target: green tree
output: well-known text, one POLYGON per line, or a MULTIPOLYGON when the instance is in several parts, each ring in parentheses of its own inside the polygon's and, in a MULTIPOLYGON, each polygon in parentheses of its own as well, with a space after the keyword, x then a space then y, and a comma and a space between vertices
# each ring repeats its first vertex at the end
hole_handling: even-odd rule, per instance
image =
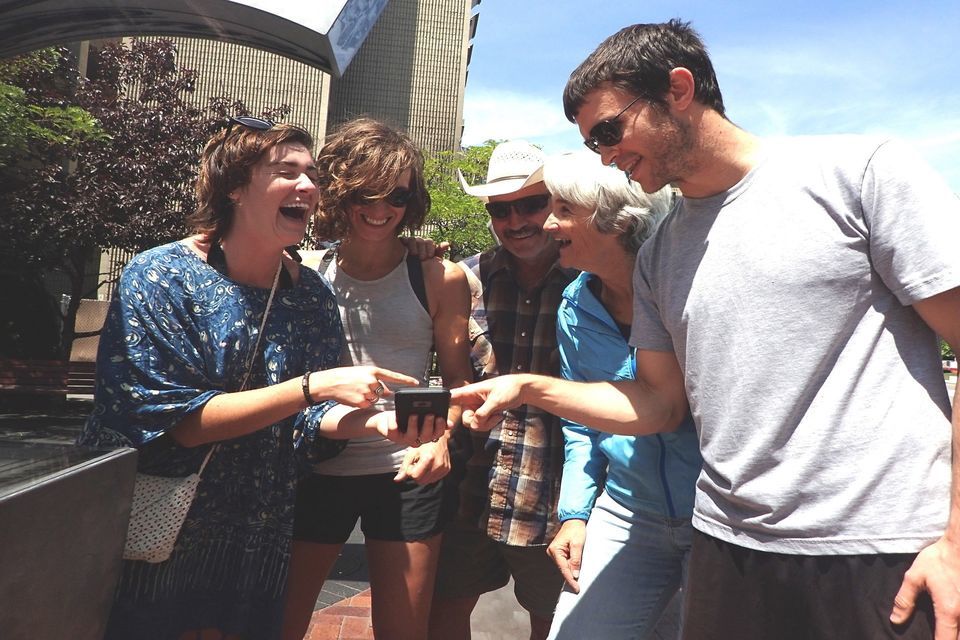
MULTIPOLYGON (((50 85, 57 76, 61 54, 56 49, 46 49, 15 58, 0 60, 0 174, 4 176, 3 189, 10 190, 13 185, 9 181, 18 177, 14 168, 18 163, 30 160, 36 153, 52 145, 60 145, 67 150, 85 140, 104 140, 106 136, 93 116, 78 106, 54 103, 40 104, 33 102, 25 89, 17 85, 17 81, 45 79, 45 84, 50 85)), ((61 86, 70 83, 73 78, 67 74, 59 78, 61 86)), ((35 85, 31 89, 35 95, 39 88, 35 85)))
POLYGON ((431 211, 426 221, 430 230, 427 235, 435 241, 446 241, 451 243, 450 258, 456 260, 484 250, 495 244, 487 225, 489 218, 480 199, 464 194, 457 175, 458 168, 469 184, 484 182, 491 153, 498 142, 490 140, 479 146, 467 147, 460 151, 444 151, 426 154, 425 165, 425 181, 432 200, 431 211))
MULTIPOLYGON (((177 67, 175 46, 169 40, 133 41, 130 46, 109 45, 92 55, 87 78, 80 77, 65 51, 56 52, 55 60, 44 53, 43 64, 11 63, 8 84, 20 88, 26 101, 16 102, 18 92, 12 91, 15 106, 24 105, 43 129, 26 144, 14 137, 9 140, 9 152, 22 159, 1 169, 15 177, 0 194, 0 273, 25 288, 46 270, 58 271, 68 276, 70 303, 62 317, 58 356, 67 358, 73 340, 76 315, 81 298, 92 295, 96 287, 86 287, 88 258, 101 248, 112 247, 136 251, 185 235, 184 214, 193 208, 192 189, 200 148, 211 132, 223 124, 227 113, 247 113, 242 104, 223 96, 202 109, 192 102, 196 72, 177 67), (36 115, 56 111, 76 124, 72 127, 36 115), (98 129, 81 136, 93 121, 98 129)), ((275 118, 286 116, 288 109, 282 107, 262 115, 275 118)), ((23 109, 10 117, 23 119, 23 109)))

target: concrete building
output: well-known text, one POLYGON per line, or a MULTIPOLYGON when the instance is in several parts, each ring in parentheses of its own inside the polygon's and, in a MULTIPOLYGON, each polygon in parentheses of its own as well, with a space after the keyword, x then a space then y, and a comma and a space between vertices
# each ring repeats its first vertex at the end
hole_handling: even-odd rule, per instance
POLYGON ((472 40, 479 16, 474 10, 480 0, 391 0, 342 77, 332 81, 328 119, 332 126, 360 115, 375 117, 407 132, 423 148, 435 151, 459 149, 463 125, 463 104, 472 40))
POLYGON ((306 127, 320 142, 329 128, 358 115, 370 115, 408 132, 424 149, 435 150, 459 149, 463 123, 463 102, 471 40, 476 27, 478 0, 390 0, 342 77, 338 79, 316 68, 267 52, 235 44, 193 38, 176 38, 180 65, 200 72, 196 96, 201 105, 210 97, 224 94, 241 100, 254 113, 286 103, 292 110, 287 121, 306 127))

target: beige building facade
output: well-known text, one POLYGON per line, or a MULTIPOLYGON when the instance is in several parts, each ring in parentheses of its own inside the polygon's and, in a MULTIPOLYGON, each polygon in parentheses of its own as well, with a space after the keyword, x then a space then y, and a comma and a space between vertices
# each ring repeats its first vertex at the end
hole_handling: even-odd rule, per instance
POLYGON ((333 126, 360 115, 369 115, 407 132, 423 148, 434 151, 459 149, 463 125, 463 105, 471 43, 478 15, 473 9, 479 2, 468 0, 391 0, 343 76, 332 81, 328 120, 333 126))
POLYGON ((472 37, 478 17, 479 0, 390 0, 341 79, 309 66, 271 53, 239 45, 203 39, 175 38, 180 66, 199 71, 196 94, 197 104, 206 104, 210 97, 225 95, 241 100, 253 114, 285 104, 292 108, 286 121, 305 127, 321 142, 329 128, 359 115, 369 115, 407 132, 423 148, 434 151, 459 149, 463 123, 463 102, 472 37))

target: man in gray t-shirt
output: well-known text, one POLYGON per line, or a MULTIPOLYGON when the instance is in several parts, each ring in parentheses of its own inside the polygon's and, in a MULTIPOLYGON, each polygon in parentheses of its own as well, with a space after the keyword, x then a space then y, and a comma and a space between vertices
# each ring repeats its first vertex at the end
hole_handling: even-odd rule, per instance
POLYGON ((637 349, 637 381, 583 384, 524 374, 462 388, 454 396, 477 411, 465 420, 482 429, 504 409, 522 401, 604 431, 641 435, 674 428, 689 407, 698 427, 704 464, 698 483, 684 638, 930 638, 935 616, 938 636, 956 639, 960 607, 960 487, 952 489, 951 410, 940 367, 936 334, 960 348, 960 267, 953 244, 960 235, 960 202, 925 164, 895 143, 850 135, 764 142, 727 121, 713 69, 701 40, 686 23, 631 26, 610 37, 572 74, 563 98, 566 112, 605 164, 614 163, 649 192, 673 183, 685 196, 640 253, 634 278, 635 308, 631 342, 637 349))

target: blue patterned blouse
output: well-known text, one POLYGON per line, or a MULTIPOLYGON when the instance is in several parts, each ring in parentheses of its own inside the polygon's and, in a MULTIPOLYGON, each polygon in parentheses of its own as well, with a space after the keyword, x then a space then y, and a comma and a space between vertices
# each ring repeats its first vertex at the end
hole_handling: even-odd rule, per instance
MULTIPOLYGON (((239 390, 251 356, 254 361, 248 389, 270 385, 316 370, 338 366, 343 334, 335 298, 327 282, 313 270, 302 268, 297 286, 277 290, 257 354, 252 354, 269 291, 235 283, 210 266, 179 241, 139 253, 125 268, 107 317, 98 352, 95 407, 79 440, 80 444, 136 446, 140 450, 139 471, 156 475, 185 476, 197 471, 210 446, 183 448, 164 434, 215 395, 239 390)), ((248 639, 278 637, 292 532, 297 471, 293 438, 295 428, 314 438, 319 421, 331 402, 311 409, 245 436, 222 442, 204 471, 199 489, 170 560, 159 564, 125 561, 107 638, 176 639, 183 630, 213 628, 248 639)))

